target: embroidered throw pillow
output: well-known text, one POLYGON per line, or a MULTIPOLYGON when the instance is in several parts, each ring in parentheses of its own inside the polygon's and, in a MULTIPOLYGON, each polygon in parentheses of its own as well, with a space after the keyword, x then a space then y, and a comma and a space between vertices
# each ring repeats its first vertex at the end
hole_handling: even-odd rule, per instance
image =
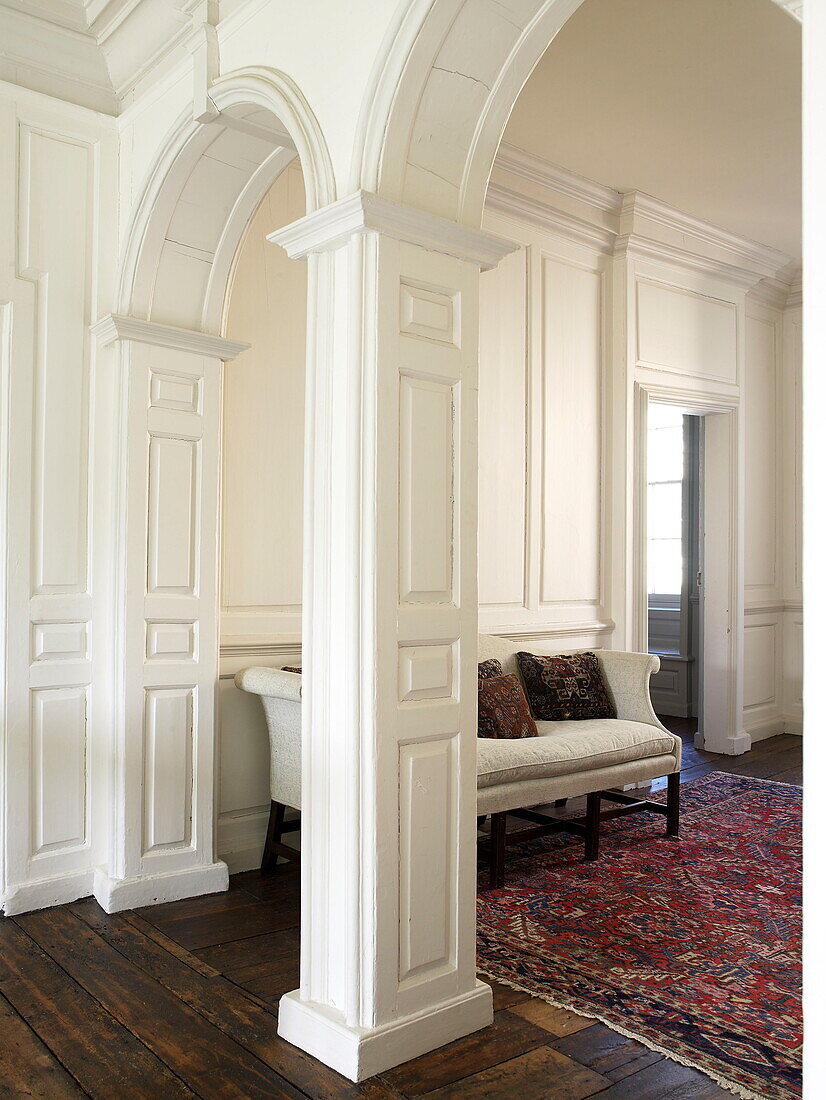
POLYGON ((500 661, 496 659, 488 659, 478 664, 478 679, 480 680, 503 675, 503 670, 500 661))
POLYGON ((519 678, 513 673, 478 680, 478 736, 486 738, 502 738, 513 739, 536 736, 538 732, 519 678))
POLYGON ((533 717, 541 721, 559 721, 616 718, 616 710, 608 694, 596 654, 590 651, 571 655, 541 656, 519 651, 517 659, 533 717))

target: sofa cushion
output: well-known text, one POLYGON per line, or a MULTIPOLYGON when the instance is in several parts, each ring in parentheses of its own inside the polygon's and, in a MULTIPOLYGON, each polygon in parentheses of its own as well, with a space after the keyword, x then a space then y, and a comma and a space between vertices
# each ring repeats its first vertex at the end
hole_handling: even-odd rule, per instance
POLYGON ((519 678, 513 674, 478 679, 478 734, 480 738, 518 739, 537 736, 537 728, 533 718, 519 678))
POLYGON ((612 766, 634 760, 676 753, 676 736, 650 725, 614 719, 601 719, 576 722, 537 722, 538 737, 519 740, 496 740, 478 739, 477 744, 477 784, 481 787, 522 780, 551 777, 612 766))
POLYGON ((494 677, 502 676, 504 671, 499 660, 492 658, 480 662, 478 665, 478 680, 488 679, 494 677))
POLYGON ((550 656, 535 655, 527 652, 518 652, 517 659, 532 713, 536 719, 546 721, 574 721, 615 718, 616 710, 607 692, 596 654, 592 652, 550 656))

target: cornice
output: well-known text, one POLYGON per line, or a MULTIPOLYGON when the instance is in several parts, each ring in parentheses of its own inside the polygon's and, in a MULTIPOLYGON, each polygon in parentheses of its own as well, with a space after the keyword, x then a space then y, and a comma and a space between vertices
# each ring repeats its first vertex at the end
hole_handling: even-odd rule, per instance
POLYGON ((615 255, 628 255, 670 264, 708 276, 717 277, 746 291, 751 291, 759 280, 759 274, 743 267, 712 259, 704 255, 635 233, 618 235, 615 244, 614 251, 615 255))
POLYGON ((623 195, 621 211, 621 233, 635 233, 634 223, 638 217, 655 223, 670 231, 691 237, 703 244, 722 249, 731 256, 731 265, 764 277, 774 277, 793 263, 792 257, 772 247, 758 243, 677 209, 642 192, 634 191, 623 195))
POLYGON ((407 206, 389 201, 365 191, 357 191, 351 195, 326 206, 269 235, 267 239, 283 247, 291 258, 305 258, 308 254, 333 250, 353 235, 375 232, 465 261, 476 264, 483 270, 493 268, 518 246, 498 237, 407 206))
POLYGON ((802 287, 799 271, 791 273, 790 279, 767 278, 760 281, 749 291, 749 299, 769 308, 781 310, 799 305, 802 301, 802 287))
POLYGON ((488 188, 485 210, 526 221, 571 241, 605 253, 611 252, 616 238, 616 233, 601 226, 562 211, 546 203, 491 182, 488 188))
POLYGON ((116 314, 108 314, 90 326, 90 332, 101 346, 107 346, 119 341, 133 341, 230 361, 234 359, 251 345, 209 334, 116 314))
POLYGON ((619 215, 623 194, 607 186, 588 179, 559 166, 554 165, 531 153, 503 142, 500 146, 494 162, 494 170, 499 169, 582 202, 600 211, 619 215))
POLYGON ((803 14, 804 0, 774 0, 775 3, 786 11, 799 22, 803 23, 803 14))

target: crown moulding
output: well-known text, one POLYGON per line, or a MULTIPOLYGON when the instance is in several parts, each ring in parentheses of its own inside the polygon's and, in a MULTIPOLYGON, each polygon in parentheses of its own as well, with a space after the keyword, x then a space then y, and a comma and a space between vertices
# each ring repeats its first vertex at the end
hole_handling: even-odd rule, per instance
POLYGON ((90 326, 90 332, 100 345, 104 347, 120 341, 132 341, 229 361, 234 359, 251 345, 210 334, 117 314, 108 314, 90 326))
POLYGON ((377 196, 369 192, 358 191, 351 195, 316 211, 269 235, 267 239, 283 247, 290 258, 303 258, 310 254, 335 249, 354 235, 374 232, 478 265, 483 271, 493 268, 507 255, 516 250, 516 245, 501 238, 377 196))

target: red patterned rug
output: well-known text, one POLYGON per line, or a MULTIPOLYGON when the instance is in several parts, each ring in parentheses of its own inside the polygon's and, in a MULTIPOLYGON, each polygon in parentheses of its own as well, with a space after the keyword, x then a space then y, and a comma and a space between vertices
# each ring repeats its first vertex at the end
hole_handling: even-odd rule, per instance
POLYGON ((682 786, 681 840, 665 840, 662 819, 652 814, 634 815, 603 824, 600 860, 590 864, 582 863, 582 842, 561 833, 509 849, 505 888, 479 894, 477 924, 479 968, 483 973, 561 1006, 595 1018, 688 1065, 698 1068, 740 1096, 789 1100, 801 1092, 801 789, 795 786, 716 773, 682 786))

